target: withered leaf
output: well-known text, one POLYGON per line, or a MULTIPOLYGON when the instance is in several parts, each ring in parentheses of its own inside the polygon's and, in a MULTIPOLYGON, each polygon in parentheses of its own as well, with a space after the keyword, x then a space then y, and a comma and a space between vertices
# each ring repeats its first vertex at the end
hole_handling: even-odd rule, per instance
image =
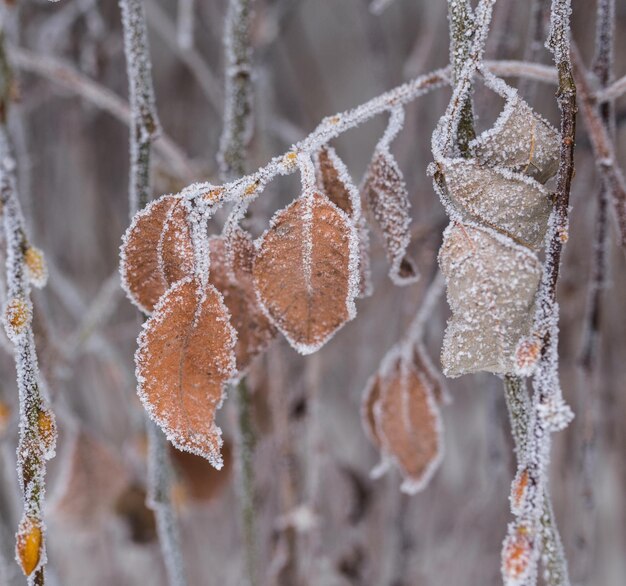
POLYGON ((393 353, 386 358, 381 374, 380 383, 380 397, 373 408, 377 434, 380 439, 383 450, 398 467, 404 478, 402 490, 412 494, 424 488, 441 462, 443 449, 442 426, 440 414, 429 383, 413 364, 403 358, 394 356, 393 353))
POLYGON ((508 100, 505 108, 492 128, 484 132, 469 144, 480 163, 491 166, 501 165, 532 177, 541 183, 545 182, 557 172, 559 163, 560 143, 559 133, 545 120, 540 116, 523 100, 516 93, 508 100))
POLYGON ((359 244, 359 298, 368 297, 372 292, 369 252, 369 233, 367 223, 361 212, 361 197, 348 172, 343 162, 337 155, 333 148, 324 145, 318 152, 315 159, 318 184, 323 193, 336 205, 347 214, 357 228, 359 244))
POLYGON ((514 173, 502 168, 494 169, 482 167, 474 160, 454 159, 442 164, 448 194, 455 207, 469 214, 474 219, 507 235, 517 242, 531 248, 538 248, 542 243, 545 236, 552 207, 549 193, 542 185, 522 175, 514 173))
POLYGON ((444 338, 442 353, 442 363, 446 376, 453 377, 482 370, 502 374, 516 372, 516 350, 521 339, 529 337, 534 313, 535 297, 542 274, 541 264, 534 254, 494 231, 468 224, 452 223, 446 230, 439 256, 439 263, 448 286, 448 300, 452 313, 444 338))
POLYGON ((128 474, 122 462, 106 446, 84 431, 80 431, 73 439, 63 482, 52 502, 52 514, 58 519, 84 529, 97 529, 99 525, 112 511, 118 498, 126 487, 128 479, 128 474))
POLYGON ((254 281, 259 298, 269 317, 294 348, 305 355, 317 350, 341 327, 355 315, 354 299, 358 290, 358 242, 355 228, 346 216, 324 195, 316 193, 297 200, 276 214, 272 220, 270 229, 261 238, 253 269, 254 281))
POLYGON ((379 228, 382 235, 388 259, 391 265, 389 275, 393 282, 398 285, 405 285, 416 281, 418 276, 414 261, 407 255, 407 248, 410 243, 410 225, 411 219, 409 213, 410 204, 407 189, 399 166, 389 151, 379 149, 374 155, 366 174, 363 186, 363 199, 375 223, 379 228))
POLYGON ((219 292, 210 284, 204 290, 194 278, 186 278, 169 289, 156 306, 153 314, 144 325, 135 357, 137 377, 139 384, 138 393, 146 409, 176 447, 204 457, 216 468, 223 466, 220 448, 222 444, 221 431, 215 423, 215 412, 222 404, 224 383, 232 376, 235 363, 234 349, 236 334, 229 322, 229 313, 219 292))
POLYGON ((122 285, 131 301, 145 313, 149 314, 170 285, 182 278, 193 275, 193 249, 190 231, 186 221, 184 205, 181 197, 166 195, 148 205, 135 215, 131 224, 124 236, 121 248, 121 258, 120 269, 122 285))
POLYGON ((254 287, 252 273, 255 251, 250 235, 240 228, 227 236, 212 237, 209 241, 211 264, 209 280, 222 294, 231 316, 231 322, 237 333, 237 342, 235 349, 238 374, 242 374, 246 371, 253 359, 264 351, 277 334, 277 330, 264 313, 259 305, 254 287))

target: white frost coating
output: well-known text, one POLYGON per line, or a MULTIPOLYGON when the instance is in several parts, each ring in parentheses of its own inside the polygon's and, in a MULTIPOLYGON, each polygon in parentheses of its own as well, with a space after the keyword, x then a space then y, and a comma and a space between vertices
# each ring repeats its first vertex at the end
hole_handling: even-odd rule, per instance
MULTIPOLYGON (((147 332, 168 318, 171 312, 168 306, 171 299, 177 295, 181 288, 194 281, 194 278, 190 277, 177 282, 161 297, 149 319, 144 322, 142 329, 137 340, 137 349, 135 353, 135 373, 138 384, 137 393, 144 407, 152 420, 160 426, 169 441, 179 449, 206 458, 218 471, 223 465, 223 460, 220 451, 223 444, 222 431, 214 422, 212 431, 217 442, 217 451, 207 447, 204 436, 193 433, 191 438, 186 438, 177 430, 171 426, 167 418, 160 416, 152 399, 144 389, 147 379, 141 374, 141 370, 145 355, 150 355, 147 346, 147 332)), ((210 284, 198 290, 204 291, 199 298, 194 321, 196 322, 202 309, 202 301, 206 296, 207 291, 217 295, 224 317, 219 319, 226 327, 230 335, 230 340, 228 345, 231 350, 229 358, 229 364, 225 371, 217 372, 226 381, 232 376, 236 369, 236 360, 233 350, 237 340, 237 334, 230 322, 230 314, 224 302, 222 294, 210 284)), ((216 411, 220 409, 225 399, 225 383, 223 383, 221 396, 215 407, 216 411)), ((174 389, 165 389, 164 392, 176 393, 174 389)))

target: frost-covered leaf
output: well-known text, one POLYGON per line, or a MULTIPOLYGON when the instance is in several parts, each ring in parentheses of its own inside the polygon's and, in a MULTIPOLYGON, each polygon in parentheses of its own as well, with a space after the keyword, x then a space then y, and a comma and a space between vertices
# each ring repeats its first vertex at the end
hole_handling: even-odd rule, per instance
POLYGON ((236 335, 229 322, 229 314, 221 294, 210 284, 204 290, 194 278, 187 278, 177 283, 162 297, 139 337, 139 345, 135 357, 139 396, 153 419, 158 423, 175 446, 206 458, 218 469, 222 466, 220 448, 222 444, 221 431, 215 424, 215 412, 222 404, 224 383, 232 376, 235 364, 234 350, 236 335))
POLYGON ((393 282, 399 285, 405 285, 417 281, 418 275, 413 261, 407 254, 407 248, 410 243, 410 223, 411 219, 409 213, 410 205, 407 189, 399 166, 389 151, 384 148, 376 151, 366 173, 363 189, 364 201, 381 233, 390 265, 389 275, 393 282))
POLYGON ((24 516, 20 523, 16 537, 16 558, 26 576, 30 576, 37 568, 40 564, 44 553, 43 542, 43 531, 40 519, 24 516))
POLYGON ((474 160, 460 159, 452 159, 442 164, 448 195, 455 208, 464 212, 480 223, 501 231, 518 242, 530 248, 537 248, 542 244, 547 228, 552 205, 549 192, 534 180, 501 168, 494 169, 482 167, 474 160))
POLYGON ((259 305, 253 283, 252 270, 256 251, 249 234, 237 228, 232 234, 211 238, 209 242, 211 262, 209 280, 222 294, 231 316, 231 323, 237 333, 237 343, 235 348, 238 374, 242 374, 246 371, 253 359, 264 351, 277 334, 277 330, 264 313, 259 305))
POLYGON ((52 514, 58 519, 75 525, 81 529, 97 529, 113 509, 116 501, 127 485, 128 475, 123 463, 102 443, 86 432, 80 431, 73 440, 61 485, 51 503, 52 514))
POLYGON ((532 531, 528 526, 523 523, 511 523, 508 530, 508 534, 504 541, 502 555, 502 575, 506 586, 521 586, 525 584, 532 570, 534 553, 532 531))
POLYGON ((174 282, 193 273, 193 249, 190 232, 186 222, 184 202, 180 197, 167 195, 149 204, 135 216, 124 236, 121 248, 121 261, 120 268, 122 285, 131 301, 146 313, 150 313, 160 298, 174 282))
POLYGON ((43 252, 39 249, 33 246, 29 246, 24 253, 24 262, 29 280, 32 285, 38 288, 42 288, 46 285, 48 277, 48 271, 43 252))
POLYGON ((316 351, 341 327, 355 316, 354 299, 358 291, 358 239, 356 230, 347 216, 324 195, 315 193, 300 198, 274 216, 270 228, 261 238, 255 260, 253 272, 257 294, 266 313, 295 349, 304 354, 316 351))
POLYGON ((543 184, 557 172, 559 163, 560 141, 558 132, 523 100, 515 92, 508 101, 503 111, 493 127, 483 133, 470 143, 470 148, 481 164, 492 166, 500 165, 530 176, 543 184))
POLYGON ((402 486, 403 491, 413 494, 424 488, 441 462, 443 449, 442 424, 438 408, 429 382, 417 368, 393 350, 382 363, 379 382, 379 398, 373 406, 376 434, 380 440, 384 452, 398 467, 404 478, 402 486))
POLYGON ((468 224, 452 223, 446 230, 439 256, 439 263, 447 282, 449 303, 452 313, 445 335, 442 352, 442 364, 446 375, 452 377, 483 370, 501 374, 515 372, 516 366, 515 354, 519 341, 530 334, 534 309, 535 297, 542 274, 541 264, 534 254, 494 231, 468 224))
POLYGON ((363 298, 371 295, 372 289, 369 254, 369 233, 366 221, 361 212, 361 197, 348 172, 343 162, 331 147, 325 146, 320 149, 315 157, 316 169, 319 187, 331 201, 347 214, 357 228, 359 240, 359 272, 360 280, 359 297, 363 298))
POLYGON ((361 419, 364 430, 366 434, 372 443, 377 449, 381 449, 381 442, 376 425, 375 410, 376 405, 379 403, 381 395, 381 376, 378 372, 370 378, 363 393, 361 408, 361 419))
POLYGON ((450 402, 450 397, 441 374, 434 366, 426 350, 421 343, 417 343, 413 349, 412 357, 414 366, 420 374, 426 381, 432 390, 432 393, 438 405, 443 405, 450 402))

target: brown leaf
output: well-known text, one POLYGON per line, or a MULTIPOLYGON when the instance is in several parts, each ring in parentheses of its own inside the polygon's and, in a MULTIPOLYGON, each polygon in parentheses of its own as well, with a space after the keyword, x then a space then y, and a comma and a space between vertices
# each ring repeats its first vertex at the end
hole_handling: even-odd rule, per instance
POLYGON ((377 434, 380 438, 384 450, 398 467, 404 477, 403 492, 415 493, 423 489, 440 463, 443 449, 442 426, 438 408, 434 399, 430 385, 414 366, 405 360, 396 358, 393 354, 386 359, 381 380, 380 398, 374 408, 377 434))
POLYGON ((68 460, 63 485, 51 503, 53 515, 63 521, 71 523, 83 529, 95 529, 111 513, 118 498, 126 486, 128 478, 127 472, 121 461, 103 444, 87 433, 81 431, 74 438, 68 460))
POLYGON ((315 159, 318 182, 321 189, 331 201, 347 214, 357 228, 359 243, 359 297, 364 298, 372 294, 369 253, 369 233, 366 220, 361 213, 360 196, 350 177, 344 164, 331 147, 324 146, 319 150, 315 159))
POLYGON ((277 330, 264 313, 258 302, 252 276, 252 266, 254 261, 255 249, 249 234, 238 228, 233 235, 212 237, 209 242, 211 262, 209 280, 222 294, 231 316, 231 322, 237 333, 237 342, 235 349, 238 374, 243 374, 248 368, 253 359, 264 351, 277 334, 277 330))
POLYGON ((254 265, 253 276, 259 298, 270 318, 295 349, 305 355, 319 349, 340 327, 355 316, 354 299, 358 290, 358 251, 356 230, 345 215, 323 195, 318 193, 298 199, 273 217, 270 228, 261 239, 254 265))
POLYGON ((410 242, 410 231, 409 198, 401 171, 393 156, 387 151, 380 151, 375 153, 367 171, 363 189, 363 199, 382 235, 388 259, 391 264, 389 275, 393 282, 399 285, 404 285, 414 282, 419 277, 413 261, 407 254, 407 249, 410 242))
POLYGON ((147 495, 144 488, 135 484, 130 484, 119 497, 115 505, 115 511, 126 523, 130 532, 131 539, 136 543, 147 543, 155 541, 157 537, 156 519, 153 511, 147 507, 146 503, 147 495))
POLYGON ((121 262, 120 269, 123 286, 130 300, 144 312, 149 314, 170 285, 184 277, 193 274, 193 247, 185 216, 184 206, 181 197, 167 195, 149 204, 135 216, 123 239, 121 250, 121 262))
POLYGON ((207 458, 217 469, 222 466, 220 448, 222 444, 221 431, 214 421, 216 410, 221 406, 224 383, 232 376, 235 359, 234 350, 236 335, 229 322, 229 314, 220 293, 210 284, 203 290, 196 279, 188 278, 171 287, 157 305, 152 316, 144 325, 135 359, 139 384, 138 393, 145 407, 176 447, 207 458))
POLYGON ((381 386, 382 382, 380 373, 376 373, 368 382, 362 398, 361 409, 361 416, 362 424, 366 434, 374 446, 379 449, 381 448, 381 440, 376 426, 375 409, 379 403, 381 395, 381 386))

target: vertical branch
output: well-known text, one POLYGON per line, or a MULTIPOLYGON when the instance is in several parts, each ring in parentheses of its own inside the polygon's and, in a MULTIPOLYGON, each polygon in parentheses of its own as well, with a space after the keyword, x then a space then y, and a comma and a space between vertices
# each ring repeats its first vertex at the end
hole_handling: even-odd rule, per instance
MULTIPOLYGON (((469 56, 473 41, 475 23, 474 18, 469 0, 448 0, 448 14, 450 37, 450 62, 452 66, 452 85, 455 86, 469 56)), ((469 157, 469 142, 475 138, 473 107, 471 93, 469 92, 462 105, 457 137, 458 148, 463 156, 469 157)))
MULTIPOLYGON (((129 102, 131 111, 130 150, 129 203, 131 217, 151 199, 150 184, 150 166, 151 144, 156 136, 159 126, 155 103, 145 15, 142 0, 120 0, 129 86, 129 102)), ((171 504, 171 466, 165 438, 160 430, 151 421, 147 421, 149 446, 149 493, 148 504, 155 512, 161 548, 171 586, 184 586, 186 582, 183 569, 179 530, 176 517, 171 504)))
POLYGON ((24 501, 23 514, 16 537, 16 558, 28 579, 28 585, 43 586, 45 580, 44 569, 46 562, 45 530, 42 517, 45 492, 46 461, 54 456, 56 437, 56 424, 39 370, 32 326, 31 284, 44 285, 35 279, 37 270, 44 271, 42 254, 30 245, 17 192, 16 165, 7 125, 9 107, 14 93, 12 72, 5 53, 4 32, 0 32, 0 206, 3 216, 4 237, 6 242, 6 273, 7 301, 3 309, 3 321, 6 332, 14 347, 14 358, 16 366, 20 408, 19 441, 17 451, 17 463, 19 482, 24 501))
MULTIPOLYGON (((224 124, 218 157, 221 173, 225 179, 243 175, 246 169, 247 145, 252 130, 252 102, 253 92, 252 79, 250 31, 252 15, 252 0, 229 0, 224 31, 225 69, 225 89, 224 124)), ((238 416, 237 445, 237 467, 240 478, 240 495, 247 581, 252 586, 257 584, 256 571, 257 560, 254 459, 255 439, 250 392, 246 380, 242 379, 236 386, 238 416)))
POLYGON ((224 125, 218 158, 222 175, 226 178, 244 175, 245 167, 247 145, 252 131, 252 104, 253 96, 250 33, 252 13, 252 0, 229 0, 224 37, 225 59, 225 94, 224 125))
MULTIPOLYGON (((540 54, 543 45, 542 41, 544 32, 544 24, 549 11, 550 3, 546 0, 532 0, 530 8, 530 16, 528 32, 528 38, 524 53, 524 62, 536 63, 539 59, 540 54)), ((531 102, 534 97, 534 90, 536 83, 526 78, 522 78, 519 85, 519 93, 524 96, 527 101, 531 102)))
POLYGON ((130 163, 129 193, 130 211, 131 217, 150 200, 150 166, 151 144, 159 131, 159 124, 156 111, 149 53, 146 21, 143 4, 143 0, 120 0, 124 33, 124 47, 126 56, 129 91, 129 101, 131 112, 130 163))

